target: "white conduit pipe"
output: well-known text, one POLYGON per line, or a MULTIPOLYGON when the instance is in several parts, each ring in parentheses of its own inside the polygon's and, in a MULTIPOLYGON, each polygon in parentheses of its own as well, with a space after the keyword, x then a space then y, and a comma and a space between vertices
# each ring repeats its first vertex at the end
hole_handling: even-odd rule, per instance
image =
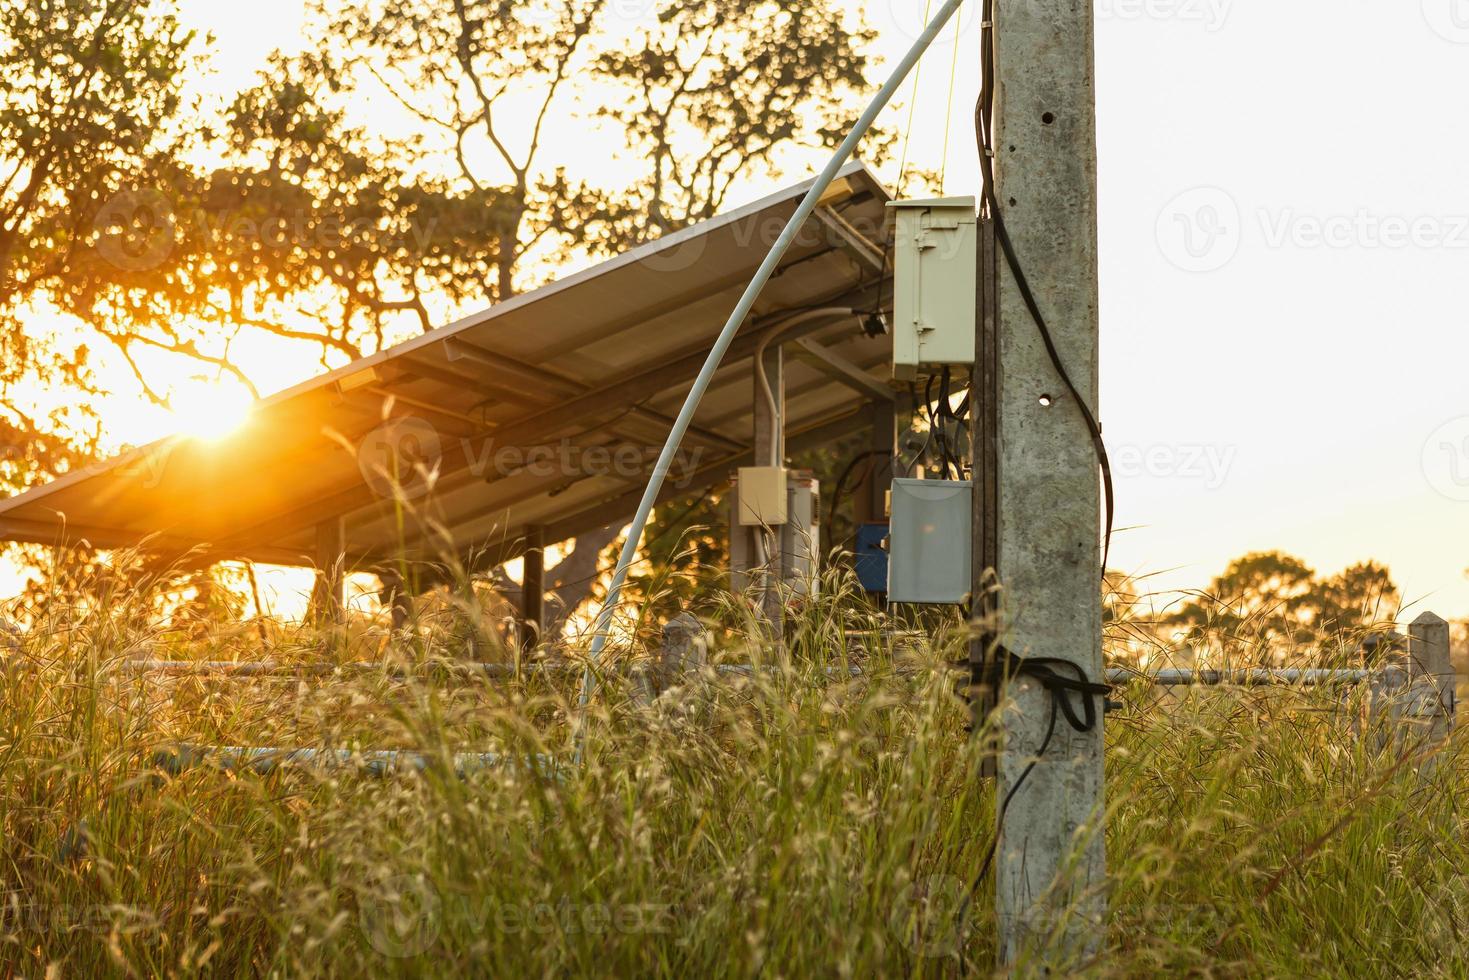
POLYGON ((925 51, 963 1, 946 0, 858 120, 805 195, 747 287, 712 348, 673 425, 648 482, 624 544, 605 599, 594 624, 589 663, 583 677, 575 736, 575 759, 579 763, 583 755, 586 711, 596 680, 595 666, 599 666, 612 618, 629 569, 635 559, 640 540, 672 462, 696 410, 726 352, 758 296, 792 242, 843 165, 925 51))
MULTIPOLYGON (((764 331, 754 353, 754 364, 759 383, 770 410, 772 431, 771 444, 778 456, 783 452, 784 444, 781 422, 781 407, 769 379, 764 360, 768 346, 784 333, 803 323, 816 319, 839 316, 859 316, 859 310, 843 307, 825 307, 798 313, 771 326, 764 331)), ((755 465, 764 465, 763 461, 756 459, 755 465)))

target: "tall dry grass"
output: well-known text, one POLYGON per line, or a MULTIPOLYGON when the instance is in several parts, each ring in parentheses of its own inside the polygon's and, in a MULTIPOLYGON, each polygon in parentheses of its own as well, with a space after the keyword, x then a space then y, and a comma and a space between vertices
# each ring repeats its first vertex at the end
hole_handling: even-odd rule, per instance
MULTIPOLYGON (((98 581, 83 602, 56 596, 5 659, 0 694, 1 969, 19 975, 753 975, 984 975, 994 968, 989 882, 972 887, 992 836, 991 786, 974 776, 982 751, 940 665, 959 656, 964 637, 951 625, 928 623, 928 642, 896 649, 872 638, 882 620, 839 582, 795 616, 784 656, 760 647, 734 599, 704 610, 716 629, 715 658, 768 660, 777 668, 747 679, 703 672, 648 706, 611 670, 593 704, 585 766, 530 764, 535 758, 570 754, 576 678, 492 682, 438 671, 244 679, 139 676, 122 665, 140 653, 213 659, 247 652, 279 660, 356 656, 340 635, 272 627, 263 650, 253 629, 174 636, 147 584, 98 581), (355 767, 251 773, 194 767, 172 775, 153 765, 155 753, 178 744, 417 748, 442 764, 378 779, 355 767), (495 751, 508 763, 457 779, 448 763, 456 751, 495 751), (859 662, 862 677, 832 682, 824 668, 859 662), (868 630, 859 653, 846 633, 868 630)), ((1469 836, 1459 803, 1467 778, 1461 737, 1438 750, 1432 775, 1415 773, 1420 756, 1384 748, 1358 731, 1358 704, 1333 692, 1192 690, 1166 701, 1140 681, 1119 694, 1126 707, 1107 718, 1109 917, 1104 950, 1080 962, 1039 946, 1018 970, 1133 976, 1165 972, 1223 976, 1469 974, 1469 947, 1458 940, 1469 896, 1469 836)), ((448 619, 394 639, 382 655, 419 664, 456 656, 464 631, 448 619)), ((635 659, 643 647, 627 640, 618 655, 635 659)))

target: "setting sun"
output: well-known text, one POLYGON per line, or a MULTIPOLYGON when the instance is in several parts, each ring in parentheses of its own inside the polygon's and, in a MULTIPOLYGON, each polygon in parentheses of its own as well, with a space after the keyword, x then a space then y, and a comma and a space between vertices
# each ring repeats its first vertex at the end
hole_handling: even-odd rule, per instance
POLYGON ((195 378, 180 384, 170 395, 170 415, 176 432, 207 441, 217 441, 232 435, 244 426, 250 414, 252 403, 249 393, 237 384, 195 378))

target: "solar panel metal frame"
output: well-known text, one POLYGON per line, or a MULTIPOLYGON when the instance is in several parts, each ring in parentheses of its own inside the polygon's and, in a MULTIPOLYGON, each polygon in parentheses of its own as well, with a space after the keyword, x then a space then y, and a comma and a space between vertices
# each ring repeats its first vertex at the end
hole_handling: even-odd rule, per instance
MULTIPOLYGON (((77 471, 0 503, 0 540, 113 548, 144 545, 156 553, 303 565, 314 563, 317 525, 342 518, 349 567, 477 554, 496 562, 514 554, 525 527, 539 525, 550 543, 625 519, 634 511, 647 470, 588 473, 585 468, 509 468, 499 465, 523 448, 573 456, 589 447, 640 455, 650 465, 695 374, 737 297, 807 188, 809 181, 683 230, 277 393, 258 403, 244 429, 217 442, 177 435, 77 471), (442 449, 433 491, 404 503, 380 492, 359 463, 357 449, 387 418, 431 428, 442 449)), ((881 255, 889 194, 863 162, 853 160, 790 250, 737 338, 697 413, 667 497, 717 484, 751 459, 754 389, 751 358, 761 330, 796 311, 828 307, 870 309, 890 299, 891 269, 881 255)), ((819 344, 827 360, 796 347, 786 371, 786 431, 789 451, 825 443, 866 426, 865 408, 888 384, 891 340, 864 336, 854 315, 836 315, 803 324, 781 339, 819 344)))

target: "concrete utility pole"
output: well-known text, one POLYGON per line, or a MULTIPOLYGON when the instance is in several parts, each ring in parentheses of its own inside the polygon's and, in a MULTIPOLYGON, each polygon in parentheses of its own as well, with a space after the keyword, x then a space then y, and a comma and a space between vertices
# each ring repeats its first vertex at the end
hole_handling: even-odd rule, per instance
MULTIPOLYGON (((997 196, 1011 238, 1068 373, 1095 413, 1098 384, 1098 309, 1093 39, 1091 0, 998 0, 995 19, 997 89, 994 137, 997 196)), ((1083 416, 1057 375, 1005 261, 1000 261, 998 306, 998 538, 1005 643, 1016 655, 1071 660, 1094 682, 1102 677, 1099 488, 1097 461, 1083 416)), ((1103 829, 1103 743, 1100 719, 1092 732, 1076 733, 1058 711, 1048 748, 1012 801, 1002 823, 995 863, 1000 961, 1014 963, 1035 941, 1046 941, 1052 954, 1083 954, 1100 946, 1105 911, 1103 829)), ((1002 800, 1038 754, 1052 713, 1051 695, 1034 680, 1021 676, 1008 685, 996 796, 1002 800)))

